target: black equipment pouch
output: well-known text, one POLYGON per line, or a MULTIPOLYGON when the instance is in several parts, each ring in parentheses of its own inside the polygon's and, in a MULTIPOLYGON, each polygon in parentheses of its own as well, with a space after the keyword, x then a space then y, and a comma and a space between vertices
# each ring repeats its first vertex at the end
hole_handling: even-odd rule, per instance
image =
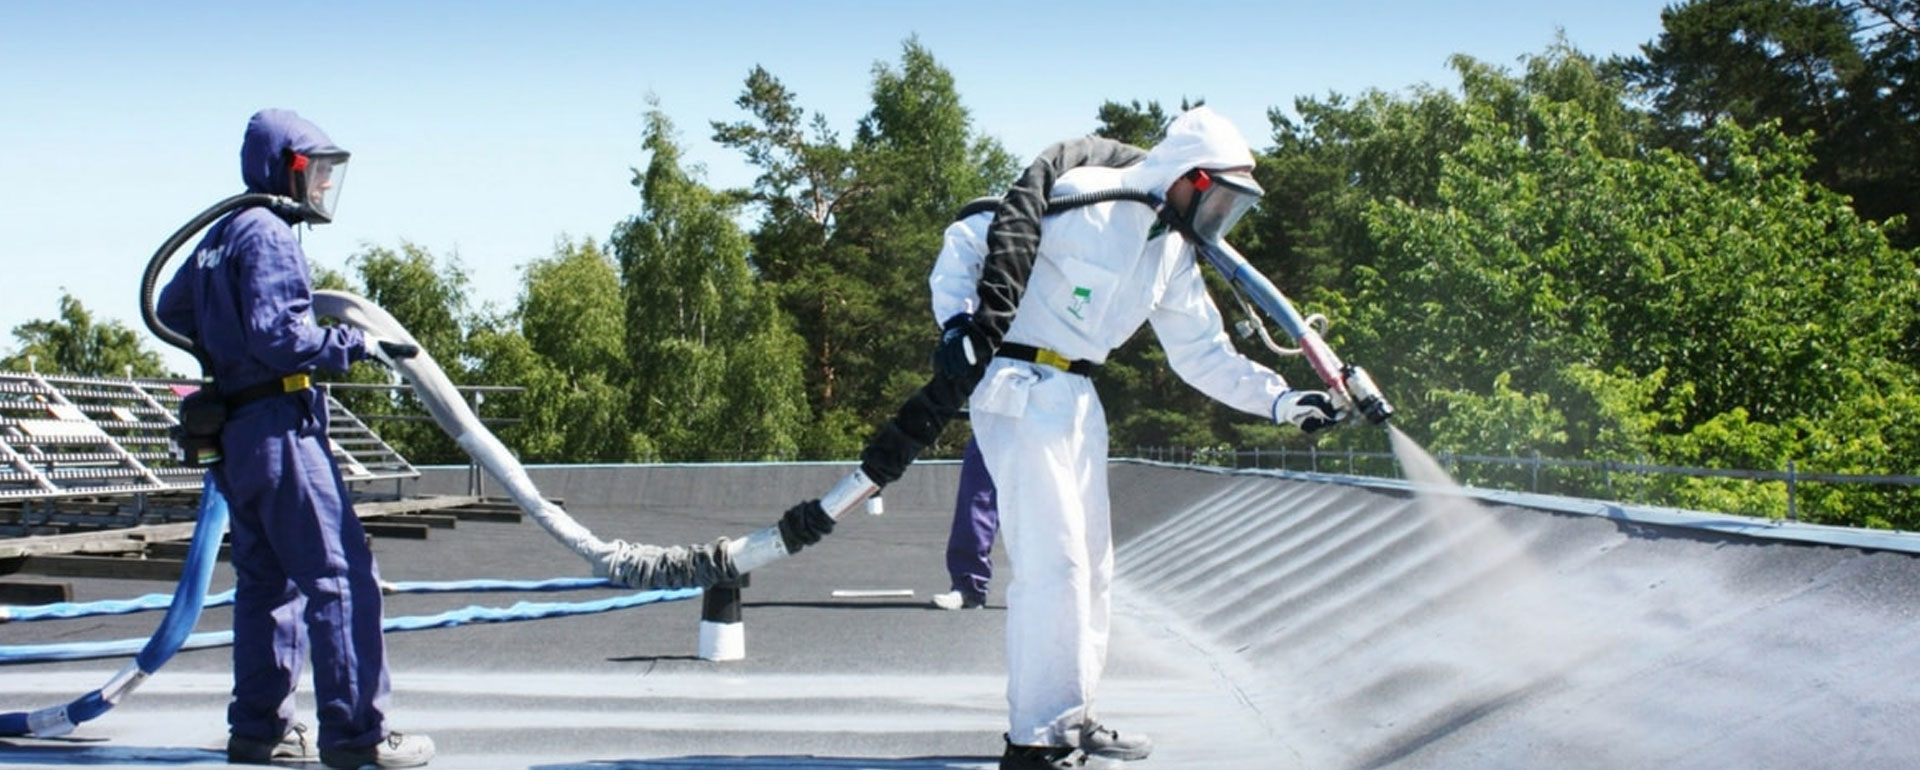
POLYGON ((228 407, 217 388, 210 384, 182 398, 179 410, 179 423, 170 428, 169 436, 175 456, 184 465, 191 467, 210 467, 221 462, 220 435, 228 414, 228 407))
POLYGON ((189 467, 208 467, 221 462, 220 435, 229 414, 242 406, 271 397, 303 391, 312 386, 311 374, 298 372, 278 379, 243 388, 233 394, 224 394, 211 383, 182 399, 179 414, 179 424, 172 427, 169 434, 176 458, 189 467))

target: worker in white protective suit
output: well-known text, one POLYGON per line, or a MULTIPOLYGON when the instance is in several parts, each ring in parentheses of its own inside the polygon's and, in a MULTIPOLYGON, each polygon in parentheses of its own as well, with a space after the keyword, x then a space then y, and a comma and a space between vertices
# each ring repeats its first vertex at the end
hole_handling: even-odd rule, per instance
POLYGON ((1165 139, 1130 166, 1072 168, 1059 176, 1052 197, 1125 189, 1150 192, 1158 204, 1108 199, 1046 216, 1029 280, 997 348, 971 328, 989 215, 971 216, 952 225, 930 280, 936 317, 945 312, 947 333, 935 355, 936 371, 959 350, 994 349, 969 400, 973 429, 998 490, 1002 528, 1012 569, 1006 626, 1010 716, 1001 770, 1098 767, 1148 757, 1152 743, 1142 735, 1114 731, 1098 723, 1091 706, 1106 660, 1114 563, 1109 514, 1107 422, 1090 373, 1145 322, 1151 323, 1175 373, 1211 398, 1246 412, 1313 431, 1334 425, 1346 415, 1325 392, 1293 390, 1281 375, 1236 352, 1205 286, 1190 238, 1220 238, 1259 196, 1250 173, 1255 160, 1240 131, 1213 110, 1200 106, 1171 122, 1165 139))

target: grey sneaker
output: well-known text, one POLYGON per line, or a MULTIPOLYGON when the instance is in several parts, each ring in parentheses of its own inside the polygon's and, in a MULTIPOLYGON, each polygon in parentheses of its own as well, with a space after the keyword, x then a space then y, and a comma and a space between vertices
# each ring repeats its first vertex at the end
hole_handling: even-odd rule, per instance
POLYGON ((1089 722, 1081 730, 1079 747, 1090 754, 1108 758, 1129 761, 1144 760, 1150 755, 1153 747, 1151 739, 1145 735, 1136 733, 1123 737, 1120 733, 1097 722, 1089 722))
POLYGON ((368 767, 381 768, 405 768, 426 765, 435 756, 435 746, 430 737, 392 732, 385 739, 371 746, 321 749, 320 758, 324 765, 335 770, 357 770, 368 767))
POLYGON ((1032 746, 1012 744, 1009 739, 998 766, 999 770, 1118 770, 1122 764, 1104 758, 1090 755, 1078 748, 1067 746, 1032 746))
POLYGON ((307 726, 295 723, 279 740, 260 739, 237 735, 229 735, 226 751, 229 764, 245 764, 262 765, 271 764, 275 759, 292 760, 303 760, 312 757, 312 745, 309 740, 307 726))
POLYGON ((956 589, 948 592, 937 594, 932 597, 932 604, 939 608, 948 610, 971 609, 983 608, 986 602, 984 597, 977 597, 964 594, 956 589))

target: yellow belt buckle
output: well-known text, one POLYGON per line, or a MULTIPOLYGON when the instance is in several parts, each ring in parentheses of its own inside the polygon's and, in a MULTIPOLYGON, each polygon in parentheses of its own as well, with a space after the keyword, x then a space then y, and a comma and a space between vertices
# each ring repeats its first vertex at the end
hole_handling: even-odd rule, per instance
POLYGON ((311 386, 311 377, 309 373, 303 372, 288 375, 282 378, 283 392, 292 393, 307 389, 311 386))
POLYGON ((1036 355, 1036 362, 1055 367, 1063 371, 1069 371, 1071 364, 1071 360, 1049 349, 1038 349, 1036 355))

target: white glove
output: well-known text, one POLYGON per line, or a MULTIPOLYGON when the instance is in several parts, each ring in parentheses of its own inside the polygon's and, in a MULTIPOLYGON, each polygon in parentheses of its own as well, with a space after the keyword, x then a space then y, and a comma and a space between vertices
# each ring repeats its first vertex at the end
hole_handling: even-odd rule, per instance
POLYGON ((365 358, 372 359, 389 368, 394 368, 396 360, 409 359, 418 355, 420 349, 418 345, 387 339, 371 334, 365 334, 363 343, 365 358))
POLYGON ((1339 408, 1330 394, 1322 391, 1307 391, 1290 389, 1279 396, 1273 404, 1273 419, 1276 424, 1285 423, 1291 424, 1310 434, 1338 425, 1346 416, 1346 410, 1339 408))

